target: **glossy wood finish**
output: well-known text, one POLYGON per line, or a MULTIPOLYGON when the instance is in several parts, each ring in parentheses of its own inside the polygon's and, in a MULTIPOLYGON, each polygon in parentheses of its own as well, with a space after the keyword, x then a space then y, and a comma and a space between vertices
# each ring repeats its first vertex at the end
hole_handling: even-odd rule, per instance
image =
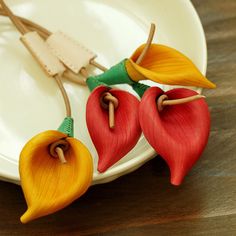
POLYGON ((111 183, 92 187, 86 195, 61 212, 36 221, 27 225, 22 225, 18 219, 26 207, 20 188, 12 184, 0 182, 0 235, 26 235, 105 235, 114 236, 167 235, 236 235, 236 0, 194 0, 193 2, 199 13, 205 29, 208 43, 209 60, 208 69, 208 78, 217 84, 218 88, 214 90, 205 91, 212 115, 212 129, 209 143, 202 157, 180 187, 174 187, 169 184, 169 172, 165 163, 159 158, 154 159, 132 174, 122 177, 111 183))

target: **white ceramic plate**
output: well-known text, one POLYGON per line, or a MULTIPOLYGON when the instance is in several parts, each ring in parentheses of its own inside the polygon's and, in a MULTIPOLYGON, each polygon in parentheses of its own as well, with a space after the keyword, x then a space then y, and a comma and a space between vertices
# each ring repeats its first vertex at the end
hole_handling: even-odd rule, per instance
MULTIPOLYGON (((186 0, 128 0, 124 1, 114 0, 33 0, 6 0, 8 4, 15 13, 38 22, 52 31, 62 30, 94 51, 98 54, 98 61, 108 67, 131 55, 138 46, 146 41, 147 35, 151 21, 157 25, 157 31, 155 41, 176 48, 191 58, 204 74, 206 70, 206 46, 204 34, 199 18, 190 1, 186 0)), ((60 93, 53 79, 47 78, 20 42, 19 35, 9 21, 5 17, 0 17, 0 175, 3 180, 19 183, 18 164, 19 154, 24 144, 34 135, 47 129, 56 129, 64 117, 64 105, 60 93)), ((154 151, 142 137, 134 149, 114 166, 108 170, 104 174, 100 174, 96 171, 97 155, 86 128, 85 115, 86 100, 89 94, 87 87, 81 87, 65 81, 65 85, 71 99, 75 124, 75 136, 84 142, 90 150, 94 158, 95 171, 94 176, 94 184, 108 182, 120 176, 135 170, 155 155, 154 151)), ((163 89, 171 89, 168 85, 163 89)))

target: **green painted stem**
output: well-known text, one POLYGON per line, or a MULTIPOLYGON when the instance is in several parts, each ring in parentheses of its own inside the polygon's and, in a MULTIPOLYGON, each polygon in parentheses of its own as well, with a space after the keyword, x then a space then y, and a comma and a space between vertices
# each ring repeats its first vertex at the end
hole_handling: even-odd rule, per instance
POLYGON ((99 75, 94 76, 90 76, 86 81, 88 88, 89 86, 90 91, 92 91, 97 87, 102 85, 106 86, 108 85, 123 84, 125 83, 132 84, 133 82, 129 77, 126 70, 125 65, 125 60, 124 60, 112 67, 110 69, 99 75))
POLYGON ((125 63, 127 59, 124 59, 119 63, 109 69, 102 74, 94 76, 89 77, 86 82, 90 90, 91 91, 92 91, 97 87, 102 85, 106 86, 111 85, 122 84, 126 84, 130 85, 137 94, 141 97, 142 97, 144 93, 149 87, 147 85, 136 82, 135 82, 130 78, 128 73, 126 69, 125 63))
POLYGON ((96 77, 97 76, 91 76, 87 78, 86 83, 90 91, 92 92, 96 87, 104 85, 103 86, 109 87, 106 85, 108 84, 106 84, 103 82, 97 80, 96 77))
POLYGON ((126 60, 127 59, 123 60, 119 63, 113 66, 108 70, 103 73, 103 74, 95 76, 95 77, 98 81, 108 84, 106 85, 124 84, 132 84, 133 82, 129 76, 127 72, 125 64, 126 60))
POLYGON ((59 128, 58 127, 58 131, 59 131, 63 133, 64 133, 70 137, 74 137, 74 122, 72 117, 66 117, 63 121, 59 128))
POLYGON ((150 86, 140 83, 136 82, 135 82, 131 85, 133 89, 137 94, 138 94, 141 99, 146 90, 150 88, 150 86))

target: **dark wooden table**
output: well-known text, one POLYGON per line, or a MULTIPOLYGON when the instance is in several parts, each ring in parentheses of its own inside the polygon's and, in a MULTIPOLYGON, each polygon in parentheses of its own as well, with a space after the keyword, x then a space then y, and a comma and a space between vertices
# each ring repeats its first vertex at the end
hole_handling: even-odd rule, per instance
POLYGON ((8 183, 0 182, 0 235, 20 235, 24 236, 31 235, 122 235, 126 236, 153 235, 236 235, 236 0, 194 0, 193 2, 203 23, 207 38, 209 58, 208 67, 208 77, 219 86, 216 90, 205 91, 212 115, 212 128, 209 143, 201 159, 188 176, 181 187, 174 187, 169 184, 169 171, 164 162, 159 158, 155 158, 138 170, 111 183, 92 187, 82 198, 63 210, 57 213, 23 226, 19 221, 19 217, 26 207, 20 187, 8 183))

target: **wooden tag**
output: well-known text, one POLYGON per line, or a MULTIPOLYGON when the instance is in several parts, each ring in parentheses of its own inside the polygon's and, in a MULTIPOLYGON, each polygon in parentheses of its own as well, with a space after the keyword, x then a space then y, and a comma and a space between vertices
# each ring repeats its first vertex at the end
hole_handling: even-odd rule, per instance
POLYGON ((53 76, 57 74, 63 73, 66 69, 64 66, 58 59, 51 51, 48 46, 45 42, 39 35, 37 32, 31 32, 24 34, 21 38, 21 40, 26 47, 39 63, 45 71, 49 76, 53 76))
POLYGON ((75 73, 79 73, 79 72, 82 68, 87 66, 90 62, 90 61, 96 57, 96 54, 95 54, 91 51, 68 36, 62 32, 58 31, 58 32, 54 33, 48 37, 46 41, 48 45, 54 54, 56 56, 70 69, 75 73))

